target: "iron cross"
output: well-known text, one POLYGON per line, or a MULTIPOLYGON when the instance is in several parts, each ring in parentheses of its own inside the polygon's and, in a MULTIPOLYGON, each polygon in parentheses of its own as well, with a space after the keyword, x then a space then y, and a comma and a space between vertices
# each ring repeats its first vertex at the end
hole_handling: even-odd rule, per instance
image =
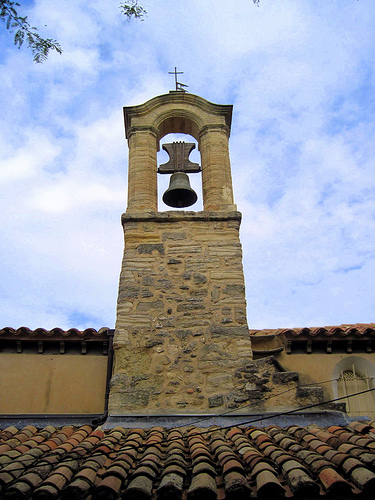
POLYGON ((185 87, 188 87, 188 85, 178 82, 177 77, 178 74, 182 74, 185 72, 178 72, 176 66, 174 72, 168 72, 169 74, 173 74, 175 75, 175 79, 176 91, 180 91, 185 92, 187 91, 183 88, 185 87))

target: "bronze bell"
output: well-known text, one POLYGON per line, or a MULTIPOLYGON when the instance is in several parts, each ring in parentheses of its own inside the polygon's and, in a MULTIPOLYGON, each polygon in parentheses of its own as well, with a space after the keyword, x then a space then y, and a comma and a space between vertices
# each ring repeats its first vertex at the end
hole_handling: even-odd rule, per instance
POLYGON ((190 186, 189 178, 186 173, 181 171, 177 171, 172 174, 170 180, 169 188, 165 192, 162 198, 164 203, 170 207, 179 208, 187 207, 193 205, 197 200, 197 195, 194 190, 190 186))

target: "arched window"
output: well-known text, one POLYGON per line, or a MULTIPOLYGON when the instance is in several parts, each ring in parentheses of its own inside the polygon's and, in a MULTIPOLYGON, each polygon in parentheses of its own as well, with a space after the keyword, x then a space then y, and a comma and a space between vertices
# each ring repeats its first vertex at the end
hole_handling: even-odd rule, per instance
POLYGON ((370 392, 356 396, 348 397, 354 394, 374 388, 375 370, 375 366, 369 360, 355 356, 349 356, 338 363, 334 370, 334 378, 336 379, 334 385, 334 396, 340 398, 344 396, 347 408, 347 413, 353 417, 361 417, 366 416, 375 420, 375 397, 374 392, 370 392))

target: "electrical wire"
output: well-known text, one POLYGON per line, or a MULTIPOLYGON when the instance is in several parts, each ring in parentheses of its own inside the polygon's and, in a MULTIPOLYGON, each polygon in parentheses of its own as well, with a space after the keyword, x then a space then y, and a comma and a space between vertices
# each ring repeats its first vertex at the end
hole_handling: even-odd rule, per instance
MULTIPOLYGON (((319 406, 339 401, 360 395, 375 391, 375 388, 373 388, 338 398, 335 398, 325 402, 315 403, 294 409, 272 414, 273 415, 263 416, 246 421, 241 422, 235 425, 221 426, 219 428, 220 430, 224 430, 247 425, 272 418, 281 417, 313 408, 319 406)), ((73 458, 67 457, 65 460, 62 456, 62 460, 55 466, 61 466, 67 463, 72 462, 77 460, 77 458, 73 458)), ((175 437, 177 438, 164 439, 158 443, 158 445, 170 443, 178 440, 182 438, 175 437)), ((211 429, 195 433, 194 436, 203 436, 214 431, 211 429)), ((24 467, 12 467, 10 472, 27 469, 24 467)), ((34 463, 34 467, 38 467, 35 457, 30 459, 30 463, 34 463)), ((147 446, 138 446, 141 448, 145 448, 154 446, 154 443, 147 446)), ((26 465, 29 460, 23 460, 22 463, 26 465)), ((42 456, 39 461, 41 465, 43 462, 43 457, 42 456)), ((4 466, 4 468, 11 463, 17 462, 17 459, 4 466)), ((188 424, 183 427, 190 427, 188 424)), ((53 470, 56 467, 52 467, 53 470)), ((173 431, 176 427, 172 429, 173 431)))
MULTIPOLYGON (((254 403, 250 402, 245 404, 245 405, 230 409, 223 412, 219 414, 215 414, 203 417, 188 424, 182 424, 173 428, 177 429, 191 425, 196 425, 197 423, 204 422, 210 420, 214 418, 220 418, 226 415, 234 412, 239 411, 251 406, 254 403)), ((273 394, 268 397, 264 398, 263 401, 268 401, 274 397, 278 397, 289 392, 295 391, 297 387, 293 387, 281 392, 273 394)), ((334 382, 339 380, 337 378, 319 382, 315 382, 308 384, 304 384, 303 387, 322 385, 328 383, 334 382)))

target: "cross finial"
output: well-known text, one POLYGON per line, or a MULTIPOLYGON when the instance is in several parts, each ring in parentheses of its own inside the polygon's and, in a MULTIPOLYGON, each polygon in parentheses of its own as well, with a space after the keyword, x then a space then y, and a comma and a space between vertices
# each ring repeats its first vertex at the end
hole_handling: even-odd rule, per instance
POLYGON ((175 66, 174 72, 168 72, 169 74, 173 74, 175 75, 175 79, 176 91, 186 92, 186 89, 183 87, 188 87, 188 85, 178 82, 177 77, 178 74, 182 74, 185 72, 178 72, 176 67, 175 66))

